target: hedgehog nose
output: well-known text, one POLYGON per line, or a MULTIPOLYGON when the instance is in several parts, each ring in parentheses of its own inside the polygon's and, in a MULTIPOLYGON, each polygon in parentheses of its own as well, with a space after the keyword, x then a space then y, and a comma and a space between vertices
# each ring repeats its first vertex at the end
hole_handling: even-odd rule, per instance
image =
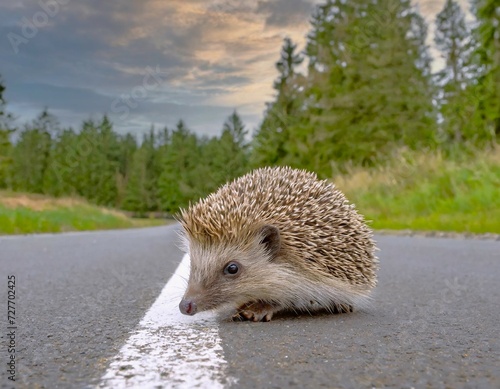
POLYGON ((180 312, 186 315, 193 315, 197 312, 197 308, 196 303, 190 300, 182 299, 179 305, 180 312))

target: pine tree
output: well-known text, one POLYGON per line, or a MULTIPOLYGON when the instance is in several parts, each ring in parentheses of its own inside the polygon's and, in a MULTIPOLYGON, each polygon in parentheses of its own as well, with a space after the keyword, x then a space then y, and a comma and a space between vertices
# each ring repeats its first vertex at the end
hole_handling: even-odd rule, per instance
POLYGON ((437 82, 441 89, 439 99, 442 118, 441 126, 446 139, 450 138, 460 143, 473 136, 468 130, 470 118, 474 109, 470 96, 470 91, 474 74, 470 74, 472 70, 471 63, 471 50, 473 46, 471 39, 471 32, 465 20, 465 16, 458 3, 453 0, 447 0, 443 9, 437 16, 435 39, 436 47, 442 52, 442 56, 445 61, 445 67, 437 75, 437 82))
POLYGON ((308 37, 306 52, 309 58, 308 74, 304 100, 305 112, 301 121, 290 130, 289 155, 291 163, 314 170, 324 177, 332 176, 332 166, 338 163, 371 164, 390 155, 391 151, 404 145, 415 148, 425 145, 433 145, 435 141, 435 115, 432 103, 432 90, 430 76, 430 58, 425 47, 426 25, 407 0, 381 0, 376 2, 332 0, 319 7, 312 20, 312 30, 308 37))
POLYGON ((223 177, 224 182, 232 179, 241 175, 247 170, 248 160, 248 146, 246 138, 248 132, 245 128, 245 125, 236 111, 234 111, 226 120, 223 126, 223 130, 220 140, 221 153, 224 157, 224 162, 219 166, 221 172, 224 172, 223 177))
POLYGON ((12 188, 16 190, 40 193, 44 193, 44 177, 46 173, 52 148, 52 140, 59 132, 59 125, 57 119, 45 109, 32 123, 25 126, 12 152, 12 163, 10 173, 10 179, 12 188))
POLYGON ((43 192, 49 194, 56 196, 70 195, 74 195, 78 193, 79 182, 76 173, 78 166, 81 162, 78 158, 78 154, 75 151, 78 144, 78 137, 72 128, 62 130, 54 140, 49 156, 49 160, 47 164, 47 169, 44 176, 43 188, 43 192))
MULTIPOLYGON (((153 127, 150 132, 144 135, 141 145, 134 154, 133 160, 127 186, 124 204, 124 208, 139 213, 143 213, 151 211, 156 211, 160 209, 160 202, 158 196, 158 182, 161 172, 161 156, 158 145, 160 145, 157 135, 153 127)), ((162 135, 169 132, 165 127, 162 135)))
POLYGON ((215 137, 208 139, 201 140, 199 145, 201 160, 197 170, 199 177, 198 181, 200 184, 198 192, 201 197, 215 190, 224 183, 244 174, 248 169, 249 159, 248 144, 246 139, 247 131, 243 122, 235 110, 224 122, 222 133, 220 137, 215 137))
POLYGON ((105 115, 98 127, 99 137, 98 151, 100 152, 100 162, 103 164, 97 168, 99 173, 97 192, 95 197, 97 203, 109 206, 115 206, 118 202, 118 184, 121 179, 119 170, 120 168, 120 147, 118 134, 114 130, 109 118, 105 115))
POLYGON ((68 167, 73 173, 75 177, 77 194, 86 198, 95 203, 108 206, 115 206, 118 201, 118 184, 120 181, 119 173, 120 167, 120 146, 118 136, 112 127, 112 124, 105 115, 99 123, 89 120, 84 122, 81 130, 78 134, 75 146, 71 151, 72 156, 71 160, 76 160, 77 164, 68 167))
POLYGON ((353 30, 356 19, 353 14, 355 9, 352 3, 339 0, 330 0, 318 7, 311 20, 311 30, 308 36, 305 52, 309 60, 307 79, 305 83, 303 112, 295 123, 289 127, 289 137, 285 146, 287 150, 286 163, 294 166, 313 170, 324 176, 329 175, 331 161, 339 157, 338 151, 344 149, 345 145, 340 148, 338 131, 345 132, 347 124, 338 114, 343 112, 346 107, 346 102, 337 97, 344 95, 347 87, 346 65, 349 58, 346 51, 350 37, 349 25, 353 30), (338 101, 332 103, 332 97, 338 101))
POLYGON ((296 53, 297 45, 293 43, 290 38, 285 38, 281 52, 281 56, 276 65, 279 75, 273 86, 277 94, 275 101, 267 104, 267 109, 263 120, 258 131, 254 136, 252 143, 253 148, 251 157, 253 166, 272 165, 282 163, 287 153, 285 146, 289 138, 289 128, 297 119, 301 105, 301 90, 303 86, 304 79, 301 75, 297 73, 296 68, 301 65, 304 59, 302 55, 296 53))
POLYGON ((166 152, 163 156, 162 161, 163 168, 158 183, 159 196, 162 210, 171 213, 177 212, 180 207, 184 207, 192 200, 197 200, 199 183, 194 178, 194 172, 199 163, 199 150, 197 137, 187 128, 181 119, 171 134, 171 140, 166 152))
POLYGON ((12 115, 7 112, 5 106, 6 106, 6 102, 3 96, 5 88, 0 75, 0 188, 4 188, 7 187, 8 172, 12 163, 12 159, 11 154, 12 150, 11 135, 16 129, 11 128, 12 115))
POLYGON ((128 133, 118 138, 119 146, 119 162, 117 190, 118 193, 117 198, 116 206, 122 209, 127 193, 127 188, 133 166, 133 161, 134 155, 138 147, 136 138, 132 134, 128 133))
POLYGON ((76 134, 74 139, 68 132, 67 139, 68 146, 63 148, 61 161, 53 171, 59 175, 64 182, 68 182, 75 194, 92 201, 95 199, 95 193, 98 183, 94 176, 99 173, 94 173, 97 158, 96 158, 98 139, 97 127, 93 120, 89 120, 83 121, 80 131, 76 134))
POLYGON ((7 184, 8 172, 12 163, 12 159, 11 155, 12 151, 12 144, 10 139, 10 135, 13 131, 9 129, 0 128, 0 188, 6 188, 7 184))
POLYGON ((148 149, 143 145, 134 152, 130 174, 127 184, 123 208, 127 210, 142 214, 149 210, 150 204, 150 194, 147 189, 148 177, 147 165, 148 163, 148 149))
POLYGON ((476 51, 476 56, 481 72, 475 92, 477 107, 476 113, 474 117, 474 123, 475 127, 484 131, 484 138, 490 143, 500 140, 500 8, 497 0, 476 0, 473 7, 478 22, 478 26, 475 32, 479 44, 476 51))

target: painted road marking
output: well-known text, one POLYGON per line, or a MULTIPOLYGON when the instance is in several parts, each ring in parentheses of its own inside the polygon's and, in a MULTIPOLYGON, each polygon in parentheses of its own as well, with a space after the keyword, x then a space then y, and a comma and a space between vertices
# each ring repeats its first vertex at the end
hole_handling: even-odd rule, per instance
POLYGON ((224 358, 216 320, 214 314, 209 312, 202 312, 193 317, 182 315, 177 307, 184 291, 189 273, 189 258, 186 254, 176 271, 163 289, 160 295, 148 311, 126 343, 121 349, 102 378, 97 388, 222 388, 232 381, 224 374, 227 364, 224 358))

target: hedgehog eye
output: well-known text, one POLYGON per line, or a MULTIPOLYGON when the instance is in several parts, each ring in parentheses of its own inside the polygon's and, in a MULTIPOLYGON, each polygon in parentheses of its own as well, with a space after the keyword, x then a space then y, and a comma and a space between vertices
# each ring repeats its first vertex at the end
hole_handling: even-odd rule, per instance
POLYGON ((224 274, 232 276, 235 275, 239 272, 240 267, 238 263, 236 262, 229 262, 224 269, 224 274))

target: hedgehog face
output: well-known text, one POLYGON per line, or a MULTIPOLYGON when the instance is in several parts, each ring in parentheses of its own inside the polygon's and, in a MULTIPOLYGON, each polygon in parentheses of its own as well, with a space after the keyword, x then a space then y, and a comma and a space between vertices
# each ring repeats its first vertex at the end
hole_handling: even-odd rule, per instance
POLYGON ((187 289, 183 298, 179 305, 180 310, 183 314, 192 315, 201 311, 228 306, 235 309, 250 301, 259 300, 259 296, 269 296, 269 291, 262 287, 262 280, 269 278, 269 273, 279 271, 280 266, 275 262, 280 250, 280 234, 276 227, 269 225, 265 225, 248 234, 245 241, 230 244, 212 243, 201 243, 188 236, 189 249, 191 268, 187 289))

